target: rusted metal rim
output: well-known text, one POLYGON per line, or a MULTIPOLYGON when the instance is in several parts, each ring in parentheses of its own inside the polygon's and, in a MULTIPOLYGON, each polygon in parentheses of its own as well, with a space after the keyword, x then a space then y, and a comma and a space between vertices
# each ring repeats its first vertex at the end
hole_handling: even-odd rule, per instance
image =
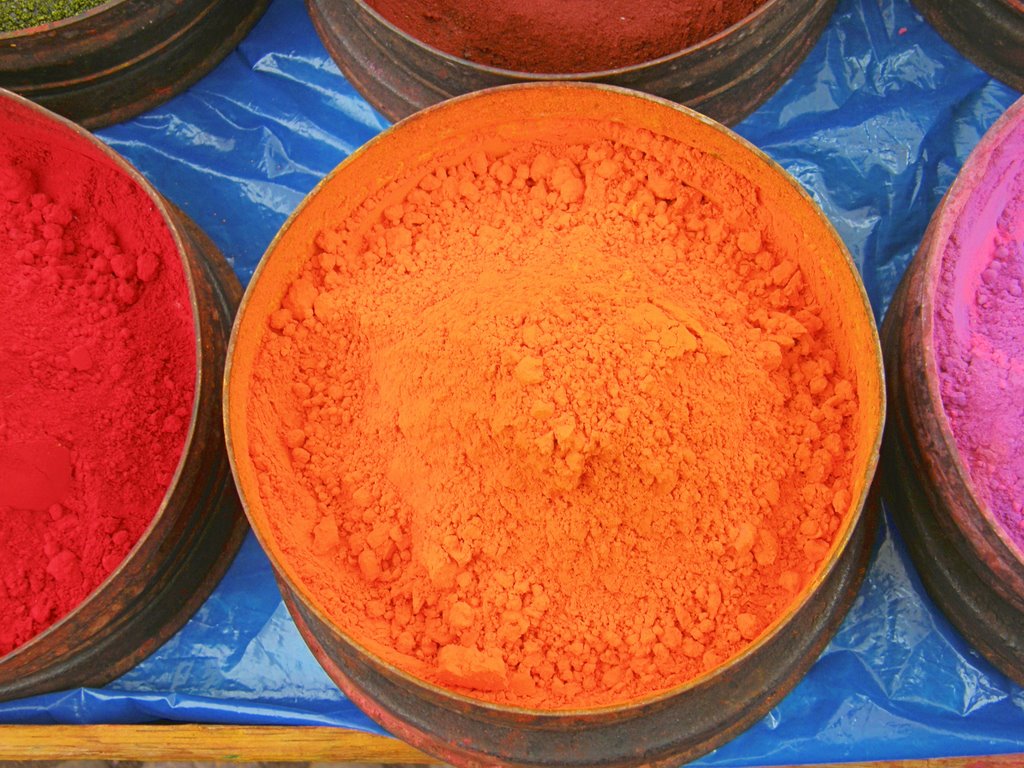
POLYGON ((1004 130, 1024 114, 1023 98, 985 135, 937 209, 920 246, 893 299, 882 329, 891 408, 883 447, 885 491, 926 589, 957 629, 999 669, 1020 684, 1024 684, 1024 559, 980 496, 961 457, 942 402, 933 337, 935 298, 945 245, 993 148, 997 146, 1004 130))
POLYGON ((206 74, 241 41, 265 10, 270 0, 183 0, 172 3, 155 3, 148 0, 112 0, 83 13, 60 21, 0 35, 0 84, 92 129, 128 119, 178 94, 206 74))
POLYGON ((1018 91, 1024 91, 1024 3, 1019 0, 913 0, 914 5, 932 26, 963 55, 990 74, 1018 91))
POLYGON ((597 81, 633 88, 685 103, 728 125, 740 121, 775 92, 810 51, 830 17, 837 0, 770 0, 733 25, 708 38, 679 51, 633 65, 581 73, 534 73, 492 67, 446 53, 404 32, 361 0, 307 0, 307 7, 322 41, 349 81, 381 112, 393 121, 452 96, 499 85, 543 81, 597 81))
POLYGON ((0 89, 0 100, 34 113, 36 117, 58 124, 97 152, 146 192, 167 226, 182 261, 195 330, 196 379, 190 424, 178 465, 152 521, 119 566, 65 617, 0 659, 0 701, 81 685, 101 685, 121 675, 156 649, 186 622, 217 584, 231 562, 248 528, 231 479, 224 450, 217 392, 226 340, 241 293, 241 285, 215 246, 185 214, 164 199, 123 158, 79 126, 16 95, 0 89))

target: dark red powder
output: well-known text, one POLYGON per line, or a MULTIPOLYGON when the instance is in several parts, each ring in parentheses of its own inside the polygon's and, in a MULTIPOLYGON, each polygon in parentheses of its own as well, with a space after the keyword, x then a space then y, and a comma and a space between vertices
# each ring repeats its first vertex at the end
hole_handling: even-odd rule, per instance
POLYGON ((71 611, 117 567, 141 536, 160 505, 177 466, 191 418, 196 370, 195 335, 187 285, 171 234, 151 199, 104 155, 65 128, 52 125, 18 106, 0 106, 0 365, 0 657, 19 646, 71 611))
POLYGON ((511 70, 536 73, 574 73, 598 71, 639 64, 682 50, 711 37, 751 14, 767 0, 525 0, 367 0, 367 4, 408 34, 447 53, 473 62, 511 70))

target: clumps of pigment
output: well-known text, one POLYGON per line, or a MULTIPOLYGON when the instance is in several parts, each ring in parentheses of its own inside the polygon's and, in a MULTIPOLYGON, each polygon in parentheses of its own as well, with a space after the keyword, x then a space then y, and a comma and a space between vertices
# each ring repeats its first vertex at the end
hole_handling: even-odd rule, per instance
POLYGON ((195 334, 182 266, 168 228, 145 193, 105 158, 89 157, 89 150, 67 144, 61 129, 16 125, 10 116, 0 128, 0 267, 5 279, 0 291, 0 516, 0 657, 17 648, 72 611, 120 564, 153 518, 179 461, 191 416, 195 374, 195 334))
POLYGON ((936 299, 934 333, 943 407, 977 495, 1024 558, 1024 123, 1017 121, 994 152, 975 189, 971 190, 962 212, 945 247, 936 299))
POLYGON ((857 392, 794 255, 782 247, 787 220, 763 210, 757 188, 715 157, 642 130, 602 125, 603 138, 567 145, 539 140, 425 167, 382 190, 354 216, 320 232, 311 257, 272 313, 255 362, 248 418, 251 455, 265 509, 288 511, 269 518, 272 534, 319 605, 360 644, 413 675, 489 702, 546 709, 611 705, 672 688, 715 668, 750 645, 779 619, 821 567, 852 507, 851 478, 857 392))

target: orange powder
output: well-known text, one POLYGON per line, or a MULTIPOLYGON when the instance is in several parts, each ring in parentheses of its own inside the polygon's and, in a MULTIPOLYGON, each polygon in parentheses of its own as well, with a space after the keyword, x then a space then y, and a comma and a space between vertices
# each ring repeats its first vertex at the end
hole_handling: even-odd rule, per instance
POLYGON ((318 234, 315 253, 272 314, 256 360, 248 416, 252 457, 272 531, 311 594, 350 637, 412 675, 486 701, 540 709, 581 708, 615 704, 677 686, 735 656, 778 618, 818 569, 849 506, 856 395, 792 254, 781 253, 776 229, 787 224, 761 210, 758 190, 715 157, 642 130, 604 124, 594 134, 610 138, 579 144, 540 139, 417 169, 368 200, 354 217, 318 234))

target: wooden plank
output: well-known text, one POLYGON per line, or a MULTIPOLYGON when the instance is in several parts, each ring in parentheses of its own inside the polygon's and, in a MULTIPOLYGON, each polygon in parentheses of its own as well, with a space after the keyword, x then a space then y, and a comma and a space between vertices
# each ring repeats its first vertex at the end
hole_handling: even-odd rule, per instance
POLYGON ((307 761, 368 762, 400 765, 418 763, 438 764, 437 760, 396 739, 338 728, 318 727, 176 725, 136 725, 0 726, 0 760, 26 760, 83 759, 162 761, 307 761))
MULTIPOLYGON (((371 763, 394 765, 422 764, 441 765, 436 760, 396 739, 339 728, 317 727, 238 726, 171 724, 165 725, 31 726, 0 726, 0 760, 84 760, 199 761, 249 762, 320 761, 371 763)), ((994 756, 927 758, 873 762, 817 764, 800 768, 849 768, 854 765, 864 768, 1023 768, 1024 754, 994 756)))

